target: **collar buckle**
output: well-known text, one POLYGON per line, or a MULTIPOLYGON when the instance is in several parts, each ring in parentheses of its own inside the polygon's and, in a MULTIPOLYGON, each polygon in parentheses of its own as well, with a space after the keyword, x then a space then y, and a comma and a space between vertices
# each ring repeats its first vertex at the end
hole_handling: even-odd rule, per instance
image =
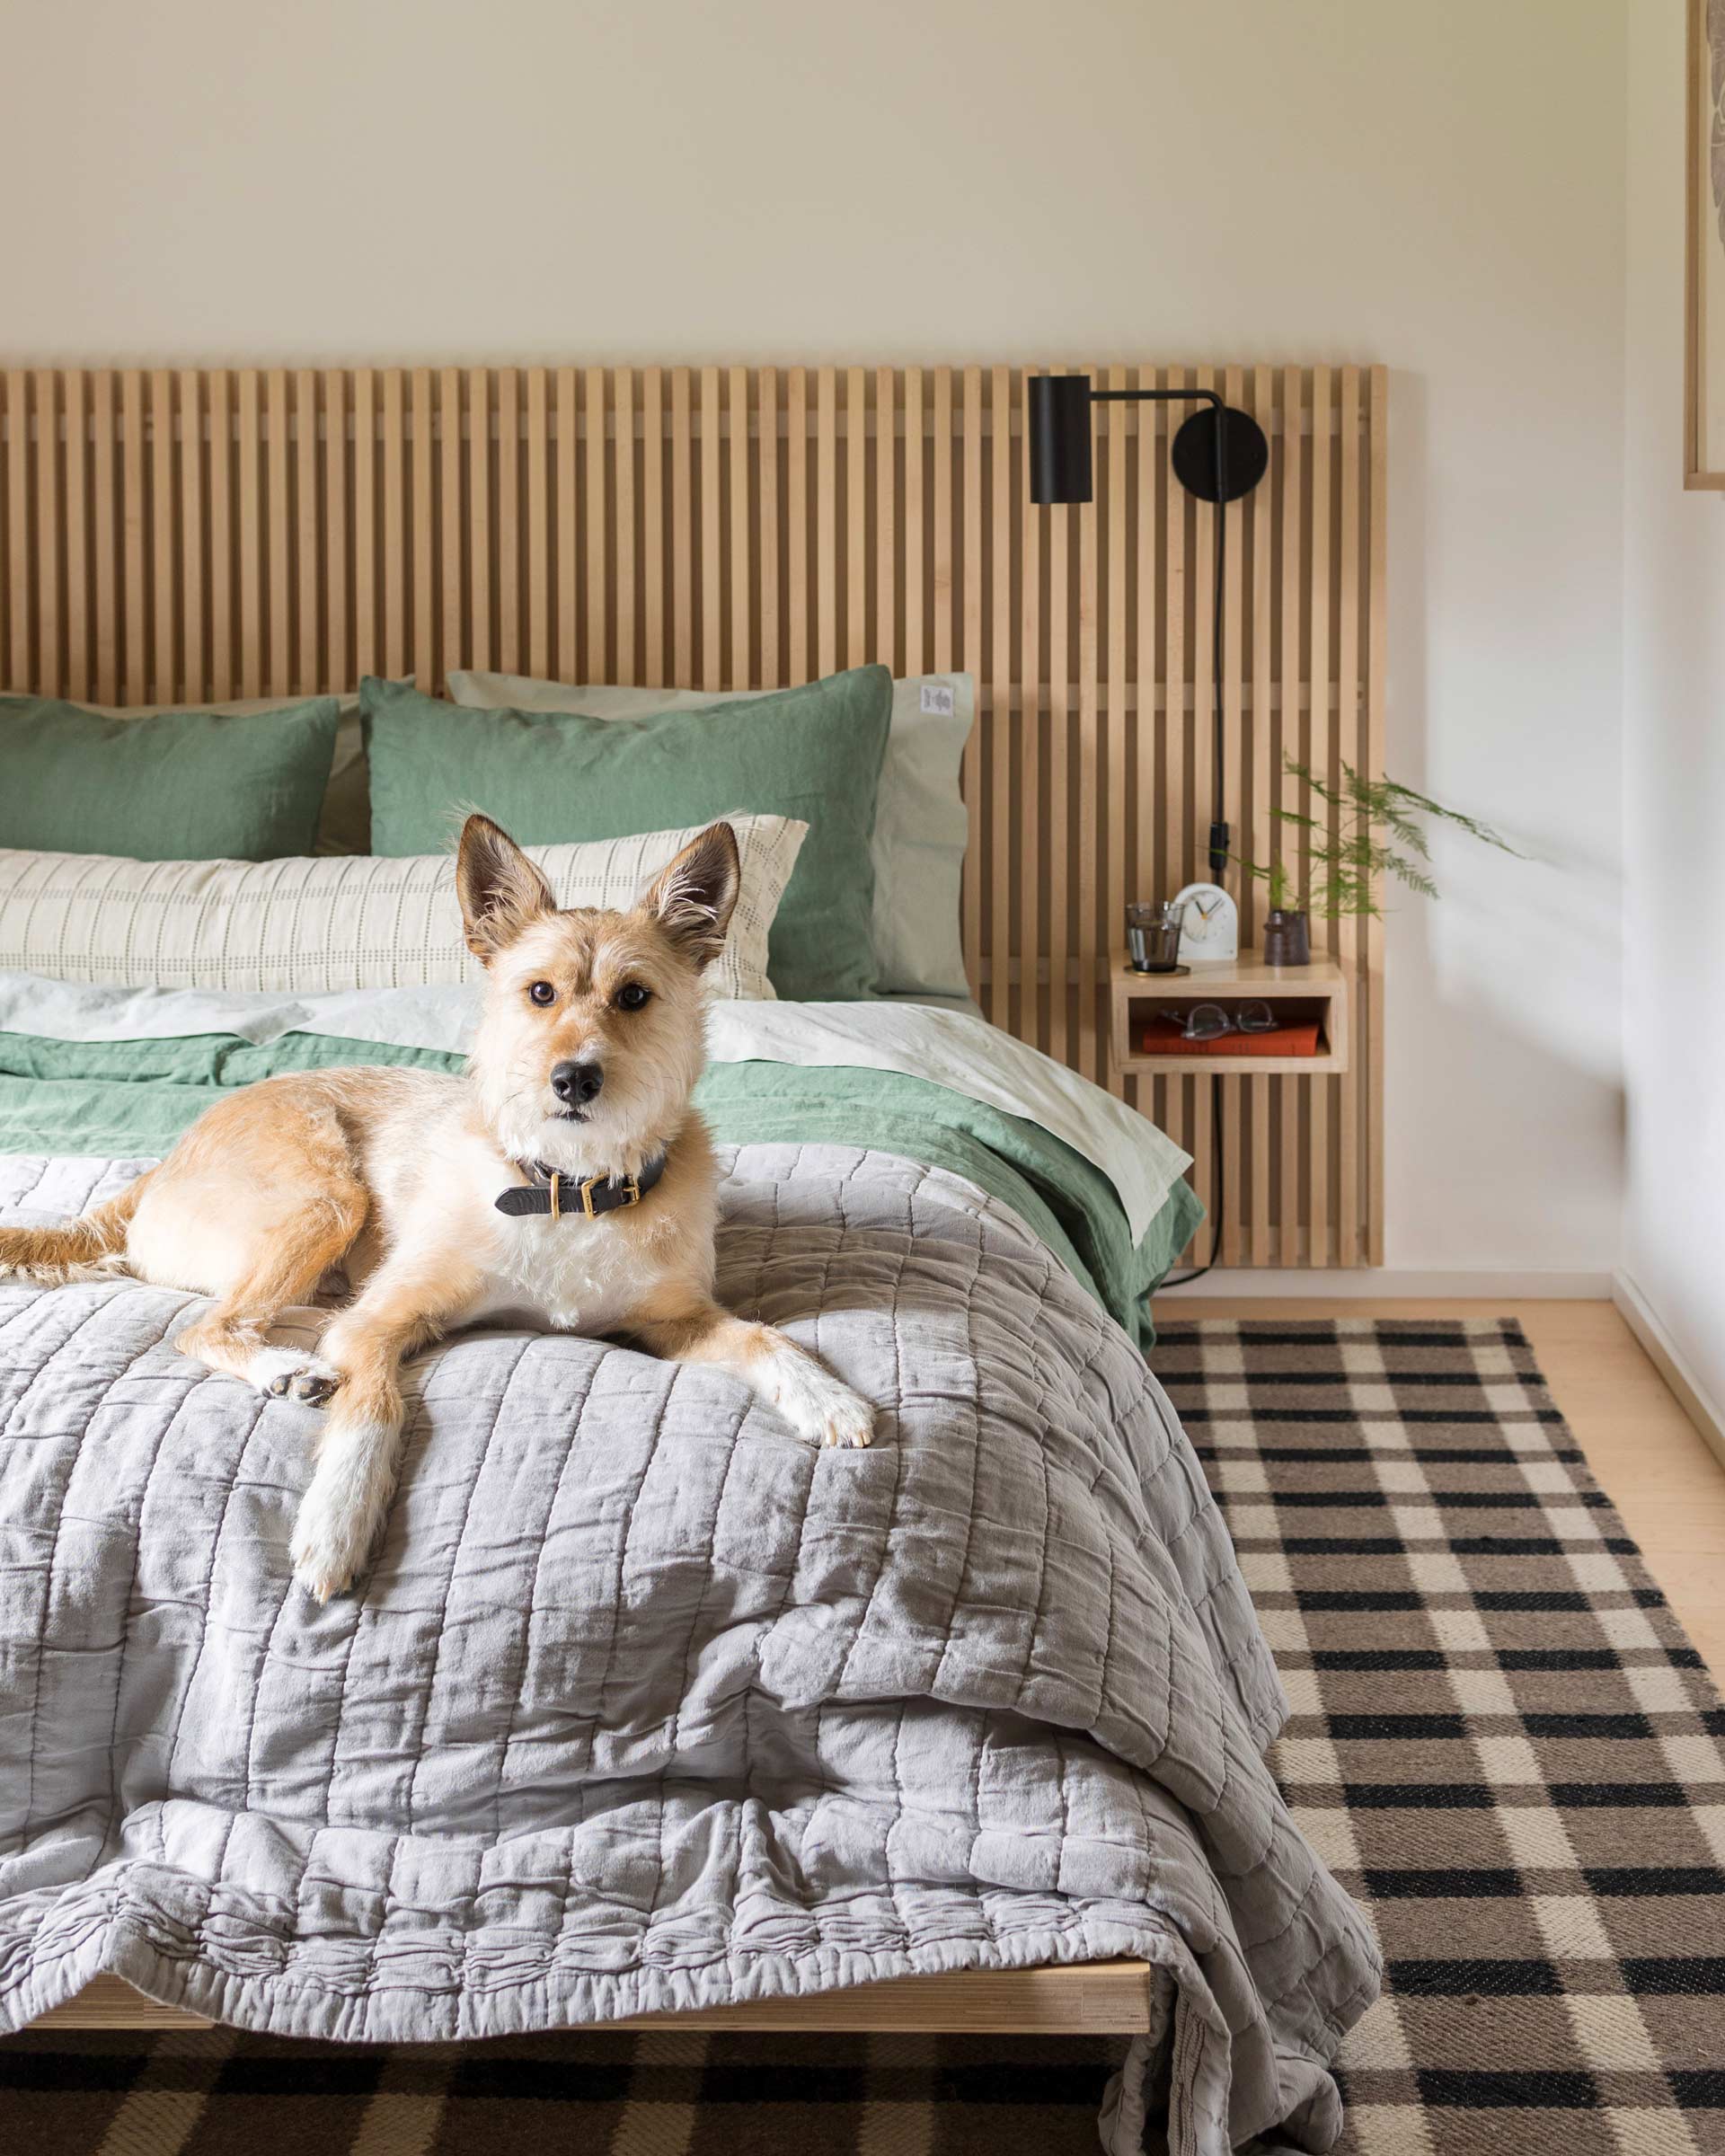
MULTIPOLYGON (((589 1219, 596 1217, 598 1210, 594 1202, 594 1193, 597 1188, 618 1189, 622 1193, 606 1210, 636 1206, 642 1201, 638 1178, 633 1174, 626 1175, 615 1184, 607 1174, 598 1174, 576 1183, 583 1214, 589 1219)), ((557 1186, 559 1179, 553 1175, 553 1219, 557 1217, 557 1186)))

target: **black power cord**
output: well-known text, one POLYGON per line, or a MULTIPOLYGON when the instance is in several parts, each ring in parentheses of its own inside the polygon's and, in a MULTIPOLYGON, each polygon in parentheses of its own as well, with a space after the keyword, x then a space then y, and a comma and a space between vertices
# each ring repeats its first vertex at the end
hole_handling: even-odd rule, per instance
POLYGON ((1162 1293, 1190 1285, 1208 1274, 1218 1262, 1222 1241, 1225 1197, 1224 1154, 1220 1133, 1222 1081, 1219 1074, 1212 1074, 1212 1139, 1215 1153, 1213 1231, 1209 1258, 1201 1265, 1178 1277, 1165 1277, 1155 1293, 1162 1293))

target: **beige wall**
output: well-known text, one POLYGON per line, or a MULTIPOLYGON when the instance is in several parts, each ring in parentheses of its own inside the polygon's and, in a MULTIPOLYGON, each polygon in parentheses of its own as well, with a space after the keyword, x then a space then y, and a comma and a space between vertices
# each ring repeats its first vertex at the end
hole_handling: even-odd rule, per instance
POLYGON ((1393 367, 1392 768, 1509 827, 1544 865, 1444 854, 1442 906, 1408 905, 1393 921, 1388 1235, 1395 1266, 1606 1268, 1614 1260, 1618 1201, 1617 887, 1622 563, 1623 0, 1240 0, 884 4, 584 5, 576 1, 89 4, 13 8, 0 165, 0 350, 42 359, 506 358, 1379 359, 1393 367))

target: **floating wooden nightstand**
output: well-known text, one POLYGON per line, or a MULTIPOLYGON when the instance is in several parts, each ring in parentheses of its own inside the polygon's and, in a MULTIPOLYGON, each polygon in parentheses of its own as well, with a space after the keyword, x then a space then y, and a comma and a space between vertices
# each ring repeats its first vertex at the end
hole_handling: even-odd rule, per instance
POLYGON ((1110 966, 1110 1056, 1112 1069, 1120 1074, 1216 1074, 1250 1075, 1331 1075, 1349 1068, 1349 981, 1333 959, 1315 957, 1305 968, 1265 966, 1256 950, 1245 950, 1235 961, 1194 965, 1185 975, 1146 974, 1133 970, 1124 951, 1113 952, 1110 966), (1140 1044, 1145 1025, 1156 1013, 1215 1001, 1227 1007, 1249 1001, 1265 1001, 1280 1018, 1319 1021, 1318 1054, 1310 1056, 1237 1054, 1238 1035, 1223 1036, 1209 1053, 1143 1053, 1140 1044))

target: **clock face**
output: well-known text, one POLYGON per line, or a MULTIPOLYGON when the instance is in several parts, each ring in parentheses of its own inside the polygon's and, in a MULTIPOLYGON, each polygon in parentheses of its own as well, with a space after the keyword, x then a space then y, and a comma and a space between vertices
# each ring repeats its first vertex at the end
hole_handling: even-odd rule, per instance
POLYGON ((1234 902, 1225 890, 1212 882, 1196 882, 1182 888, 1174 901, 1183 907, 1181 958, 1190 963, 1232 962, 1238 956, 1238 917, 1234 902))

